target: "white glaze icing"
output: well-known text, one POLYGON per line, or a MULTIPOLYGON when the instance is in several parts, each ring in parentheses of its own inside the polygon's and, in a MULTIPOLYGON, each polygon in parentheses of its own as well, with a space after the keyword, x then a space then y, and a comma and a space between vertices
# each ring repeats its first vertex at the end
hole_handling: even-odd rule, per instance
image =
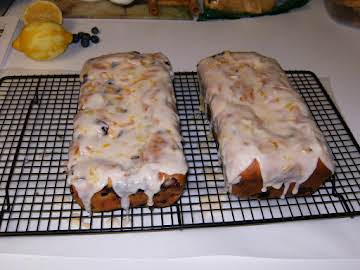
POLYGON ((263 180, 263 192, 269 187, 280 188, 284 185, 284 197, 291 183, 296 183, 291 193, 296 194, 300 185, 308 179, 314 171, 320 159, 329 170, 334 171, 334 162, 323 136, 313 120, 308 109, 300 97, 291 86, 285 73, 274 59, 268 58, 256 53, 246 53, 224 52, 224 53, 203 59, 199 62, 198 71, 201 82, 205 105, 209 105, 212 120, 219 144, 221 159, 224 167, 226 180, 229 187, 241 181, 241 173, 250 166, 254 160, 258 160, 263 180))
POLYGON ((187 166, 182 149, 175 104, 175 100, 171 78, 171 67, 167 58, 160 53, 150 54, 122 53, 103 56, 88 60, 83 67, 81 74, 82 87, 80 91, 79 110, 74 122, 73 142, 70 150, 68 168, 69 173, 68 182, 75 187, 86 209, 90 211, 90 202, 93 195, 108 185, 121 197, 122 208, 127 209, 129 205, 128 196, 135 193, 141 188, 148 196, 148 206, 152 205, 152 196, 159 192, 164 181, 161 172, 168 175, 179 174, 186 174, 187 166))

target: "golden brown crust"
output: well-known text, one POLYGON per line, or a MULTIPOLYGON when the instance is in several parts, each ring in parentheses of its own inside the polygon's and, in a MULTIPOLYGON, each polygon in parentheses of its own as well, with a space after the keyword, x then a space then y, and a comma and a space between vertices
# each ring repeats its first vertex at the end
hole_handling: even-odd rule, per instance
MULTIPOLYGON (((284 184, 280 189, 276 189, 272 187, 268 187, 266 192, 262 192, 263 182, 260 169, 259 164, 255 159, 250 166, 243 172, 241 174, 241 180, 239 183, 232 185, 231 193, 239 197, 244 198, 279 198, 282 196, 284 189, 284 184)), ((311 176, 303 183, 300 186, 297 194, 293 195, 292 191, 296 183, 291 184, 285 196, 308 196, 315 192, 325 181, 332 174, 330 170, 319 160, 316 168, 311 176)))
MULTIPOLYGON (((154 195, 153 200, 153 207, 166 207, 171 205, 175 203, 180 197, 184 189, 186 180, 186 176, 181 174, 167 175, 163 174, 166 179, 162 185, 160 191, 154 195)), ((91 211, 94 212, 112 211, 113 210, 121 209, 121 199, 114 191, 111 187, 107 185, 100 191, 96 192, 93 196, 91 200, 91 211)), ((139 191, 129 196, 130 207, 132 208, 142 206, 147 204, 148 200, 148 196, 142 191, 139 191)), ((73 197, 78 204, 84 209, 84 206, 73 184, 70 188, 73 197)))

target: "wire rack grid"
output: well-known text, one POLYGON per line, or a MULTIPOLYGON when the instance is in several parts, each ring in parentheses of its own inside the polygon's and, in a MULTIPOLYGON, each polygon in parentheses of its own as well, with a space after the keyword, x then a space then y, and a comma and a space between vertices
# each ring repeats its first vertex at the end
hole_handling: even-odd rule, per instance
POLYGON ((208 121, 205 115, 199 111, 199 86, 196 73, 192 72, 175 73, 174 85, 184 149, 189 168, 187 185, 183 195, 176 205, 161 209, 142 207, 132 209, 127 212, 121 210, 109 212, 89 214, 81 209, 73 200, 66 182, 66 173, 67 151, 72 139, 73 119, 77 110, 80 83, 77 75, 23 76, 4 77, 0 82, 0 148, 1 152, 0 165, 0 235, 64 234, 71 233, 119 232, 252 224, 320 218, 353 216, 360 214, 360 149, 353 136, 319 81, 313 73, 306 71, 288 71, 288 77, 293 85, 303 97, 327 141, 335 157, 337 165, 335 174, 313 196, 279 199, 248 200, 235 197, 226 192, 222 170, 218 159, 217 146, 211 134, 208 121))

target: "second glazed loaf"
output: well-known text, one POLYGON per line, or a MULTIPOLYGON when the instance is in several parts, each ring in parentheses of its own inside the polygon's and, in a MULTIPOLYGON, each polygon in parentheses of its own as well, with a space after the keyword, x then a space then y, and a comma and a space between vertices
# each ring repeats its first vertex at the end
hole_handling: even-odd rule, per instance
POLYGON ((300 97, 291 86, 284 71, 275 60, 255 53, 225 52, 205 59, 199 62, 198 69, 204 98, 210 112, 216 138, 219 143, 219 149, 227 184, 233 194, 243 197, 282 197, 286 195, 308 195, 316 190, 334 170, 333 160, 323 136, 313 120, 308 109, 300 97))

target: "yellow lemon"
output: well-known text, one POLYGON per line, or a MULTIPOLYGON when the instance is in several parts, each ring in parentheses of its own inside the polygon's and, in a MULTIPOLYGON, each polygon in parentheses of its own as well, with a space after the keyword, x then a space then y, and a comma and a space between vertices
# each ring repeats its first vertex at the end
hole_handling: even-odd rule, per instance
POLYGON ((62 13, 58 6, 55 3, 48 1, 39 0, 32 3, 26 8, 23 16, 23 20, 25 25, 29 24, 33 22, 46 21, 62 24, 62 13))
POLYGON ((59 55, 63 53, 67 47, 72 41, 72 33, 66 31, 61 25, 51 22, 35 22, 27 25, 23 28, 20 34, 17 38, 12 44, 14 48, 22 52, 27 56, 35 60, 46 60, 54 58, 59 55))

